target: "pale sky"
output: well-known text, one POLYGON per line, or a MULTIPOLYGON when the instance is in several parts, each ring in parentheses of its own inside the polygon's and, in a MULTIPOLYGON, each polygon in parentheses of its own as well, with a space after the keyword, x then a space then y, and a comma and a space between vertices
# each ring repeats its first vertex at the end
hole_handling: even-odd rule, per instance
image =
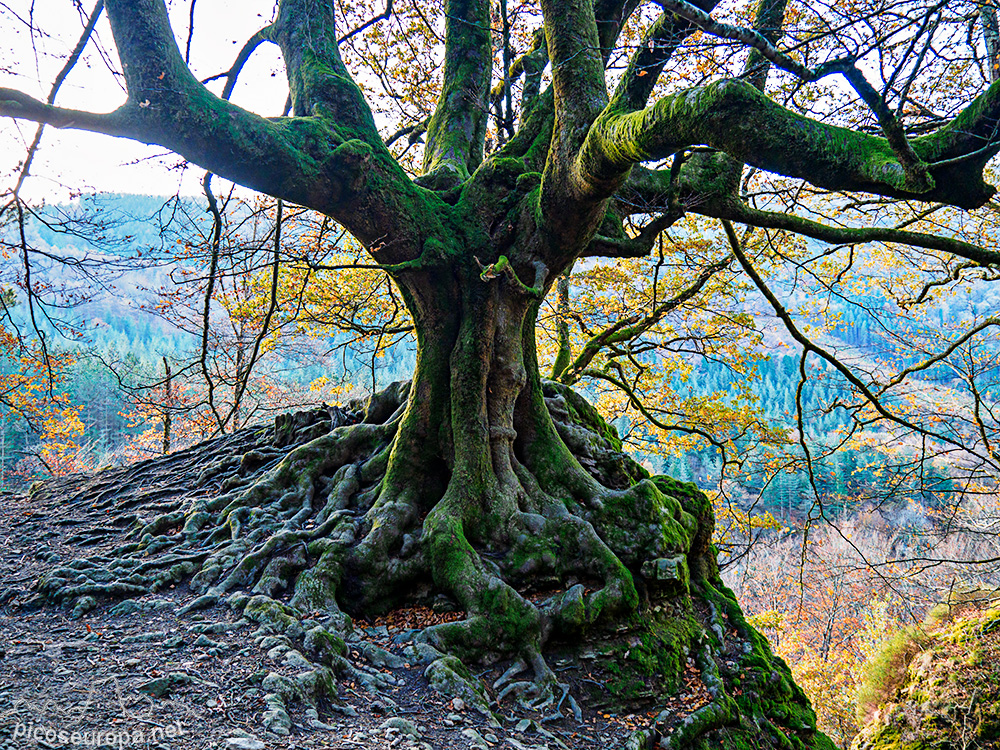
MULTIPOLYGON (((199 193, 203 171, 196 167, 180 170, 181 157, 124 139, 47 127, 32 169, 32 177, 21 194, 28 199, 65 200, 72 191, 105 191, 171 195, 180 188, 186 194, 199 193)), ((82 31, 83 23, 70 0, 7 0, 0 4, 0 87, 15 88, 44 101, 54 78, 82 31), (31 35, 25 21, 33 5, 36 31, 31 35)), ((191 52, 192 68, 200 79, 228 70, 245 40, 270 20, 274 7, 273 0, 201 0, 196 5, 195 29, 191 52)), ((60 89, 56 105, 100 112, 112 110, 125 100, 123 89, 98 52, 99 47, 116 69, 119 65, 106 16, 102 17, 87 50, 60 89)), ((280 115, 288 91, 277 47, 265 44, 259 47, 242 73, 232 99, 235 103, 264 115, 280 115)), ((0 181, 9 186, 35 131, 36 125, 0 117, 0 181)), ((168 2, 182 50, 187 37, 189 2, 168 2)), ((223 81, 209 84, 219 94, 223 81)), ((83 0, 88 14, 95 0, 83 0)))

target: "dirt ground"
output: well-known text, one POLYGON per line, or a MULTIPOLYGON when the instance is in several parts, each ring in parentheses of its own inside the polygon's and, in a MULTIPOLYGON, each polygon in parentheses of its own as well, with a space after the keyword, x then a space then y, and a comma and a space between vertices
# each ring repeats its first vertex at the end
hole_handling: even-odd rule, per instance
MULTIPOLYGON (((261 681, 282 659, 262 636, 253 637, 257 627, 224 605, 180 616, 177 612, 195 596, 184 584, 126 602, 104 600, 81 616, 41 600, 33 591, 35 581, 54 566, 101 554, 122 543, 126 528, 115 528, 90 494, 78 490, 91 481, 82 478, 32 500, 26 495, 0 495, 0 748, 124 747, 173 748, 419 748, 609 749, 622 748, 633 728, 648 723, 648 714, 621 716, 603 712, 600 700, 585 706, 582 725, 571 719, 540 723, 542 716, 526 713, 507 701, 493 710, 502 721, 494 727, 471 708, 432 692, 420 666, 382 667, 398 684, 377 696, 346 680, 338 684, 339 696, 316 707, 290 705, 291 733, 285 737, 265 732, 261 719, 265 706, 261 681)), ((355 622, 355 641, 347 643, 354 653, 373 643, 403 659, 413 629, 443 615, 415 607, 372 623, 355 622)), ((600 677, 592 680, 585 663, 555 661, 554 668, 572 684, 592 683, 592 690, 608 692, 600 677)), ((509 665, 502 663, 478 672, 489 686, 509 665)), ((103 479, 108 492, 133 469, 121 469, 103 479)), ((179 476, 173 491, 182 492, 184 478, 179 476)))

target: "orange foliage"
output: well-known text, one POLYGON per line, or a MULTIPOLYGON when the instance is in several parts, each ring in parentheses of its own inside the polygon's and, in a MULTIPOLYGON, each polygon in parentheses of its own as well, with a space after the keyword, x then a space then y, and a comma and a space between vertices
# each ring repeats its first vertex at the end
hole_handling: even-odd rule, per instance
POLYGON ((72 404, 61 390, 67 369, 75 362, 74 355, 66 353, 50 354, 46 359, 46 352, 39 346, 34 346, 0 325, 0 402, 4 415, 24 423, 38 437, 27 456, 18 461, 13 475, 29 480, 42 475, 61 476, 84 469, 81 461, 84 446, 78 441, 85 431, 79 415, 80 409, 72 404))
POLYGON ((775 652, 787 661, 797 684, 803 688, 817 713, 818 725, 838 746, 847 749, 857 730, 855 694, 863 666, 882 640, 903 625, 910 602, 905 593, 871 570, 849 562, 837 534, 814 534, 804 551, 791 536, 762 553, 742 568, 735 588, 751 623, 769 639, 775 652))

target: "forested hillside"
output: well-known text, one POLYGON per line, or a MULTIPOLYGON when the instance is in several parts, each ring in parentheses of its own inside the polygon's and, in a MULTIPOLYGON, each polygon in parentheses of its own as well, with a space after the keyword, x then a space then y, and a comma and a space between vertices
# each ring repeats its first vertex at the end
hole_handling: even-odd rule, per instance
MULTIPOLYGON (((45 296, 36 301, 35 323, 61 358, 50 400, 44 371, 37 372, 37 403, 52 400, 51 408, 37 412, 0 407, 0 473, 5 487, 18 487, 35 478, 77 470, 90 470, 160 453, 164 416, 171 414, 174 450, 210 436, 220 427, 204 416, 206 380, 200 370, 205 267, 188 254, 203 241, 212 224, 204 200, 104 194, 83 196, 69 204, 45 205, 28 224, 30 243, 53 260, 36 265, 35 273, 46 278, 45 296), (162 409, 166 395, 166 367, 171 367, 171 408, 162 409)), ((336 398, 357 388, 364 391, 410 377, 415 359, 412 345, 391 337, 381 346, 329 325, 269 345, 253 368, 252 400, 228 429, 273 418, 279 412, 336 398)), ((239 335, 241 305, 249 304, 250 297, 239 301, 224 285, 235 280, 238 269, 221 270, 210 312, 212 335, 204 341, 216 380, 236 377, 232 346, 248 348, 249 334, 239 335)), ((11 323, 21 331, 34 330, 28 301, 10 291, 8 309, 11 323)), ((18 342, 10 341, 0 365, 0 374, 26 368, 18 342)), ((252 209, 244 205, 234 218, 233 238, 250 222, 252 209)), ((4 272, 10 280, 24 272, 15 258, 8 258, 4 272)))
MULTIPOLYGON (((200 261, 177 250, 197 246, 209 230, 210 218, 203 200, 105 194, 84 196, 69 204, 46 206, 30 224, 30 242, 56 257, 79 259, 81 266, 54 262, 40 268, 56 298, 75 300, 62 317, 42 322, 54 350, 72 355, 60 381, 67 403, 77 407, 82 430, 74 439, 91 467, 118 460, 116 454, 151 427, 154 416, 140 408, 154 390, 164 387, 163 361, 187 368, 202 346, 198 305, 200 261), (193 294, 181 298, 170 287, 179 280, 188 282, 193 294), (83 272, 87 262, 102 268, 101 285, 83 272)), ((828 510, 850 510, 868 502, 941 504, 956 488, 950 480, 948 460, 936 458, 922 462, 920 485, 886 484, 886 465, 902 448, 889 433, 851 431, 851 412, 838 400, 848 385, 830 365, 812 361, 799 398, 799 357, 794 344, 765 309, 759 308, 750 327, 760 336, 752 365, 745 372, 713 357, 678 353, 690 366, 671 381, 672 388, 688 400, 735 397, 753 407, 781 439, 748 451, 739 470, 724 466, 724 455, 709 444, 676 448, 666 435, 649 451, 643 416, 626 408, 616 423, 638 458, 657 470, 712 491, 722 487, 740 507, 770 512, 787 524, 804 519, 819 494, 828 510), (795 444, 800 410, 814 449, 812 479, 795 444)), ((771 282, 801 304, 801 317, 830 349, 865 370, 895 372, 922 359, 920 351, 900 346, 899 342, 939 338, 965 321, 995 309, 995 292, 985 281, 921 305, 918 319, 881 294, 811 296, 808 280, 785 276, 771 282)), ((365 390, 409 377, 415 357, 406 334, 373 344, 371 331, 338 331, 336 319, 315 327, 255 365, 257 375, 284 394, 266 407, 271 410, 322 400, 354 388, 365 390)), ((4 475, 9 483, 25 479, 13 469, 41 439, 22 418, 3 414, 4 475)), ((918 374, 925 392, 913 396, 943 402, 965 398, 962 376, 942 364, 918 374)), ((213 326, 238 314, 223 297, 213 300, 213 326)), ((20 327, 30 326, 28 304, 14 296, 10 314, 20 327)), ((246 232, 250 206, 232 221, 237 232, 246 232)), ((988 380, 996 370, 986 364, 976 374, 988 380)), ((10 351, 3 368, 18 367, 10 351)), ((7 273, 19 273, 18 264, 9 259, 7 273)), ((178 388, 195 379, 187 370, 178 388)))

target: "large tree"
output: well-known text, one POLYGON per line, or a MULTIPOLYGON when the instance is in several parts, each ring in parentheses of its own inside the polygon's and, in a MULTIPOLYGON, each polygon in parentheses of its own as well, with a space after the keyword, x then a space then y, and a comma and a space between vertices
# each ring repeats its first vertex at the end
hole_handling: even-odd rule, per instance
MULTIPOLYGON (((425 141, 416 177, 394 156, 365 95, 343 61, 335 2, 280 0, 274 19, 244 47, 220 98, 195 77, 181 52, 163 0, 105 0, 128 98, 109 114, 69 110, 0 88, 0 114, 63 128, 76 128, 163 146, 220 177, 328 216, 347 229, 394 280, 413 318, 419 353, 412 383, 372 399, 363 423, 337 429, 291 452, 261 480, 228 482, 226 493, 150 523, 132 554, 146 554, 162 530, 182 522, 189 540, 232 540, 198 557, 195 583, 214 598, 245 584, 272 595, 296 573, 292 603, 303 610, 379 611, 404 600, 425 579, 457 601, 467 618, 428 629, 423 636, 441 651, 474 655, 495 652, 518 655, 535 670, 534 689, 549 693, 556 681, 540 654, 551 636, 570 637, 634 611, 657 569, 696 548, 708 555, 704 513, 699 526, 690 497, 665 482, 584 467, 577 457, 588 450, 578 428, 553 422, 552 408, 589 420, 579 397, 541 378, 536 351, 536 318, 544 297, 575 262, 588 258, 634 258, 650 253, 658 235, 688 212, 723 221, 733 257, 781 314, 731 224, 788 230, 830 243, 901 242, 989 265, 1000 255, 960 239, 901 228, 826 225, 746 199, 747 168, 803 181, 819 188, 974 209, 995 193, 982 177, 987 163, 999 149, 1000 84, 990 85, 952 118, 933 120, 919 137, 908 130, 903 105, 889 107, 901 84, 872 87, 870 49, 845 54, 836 32, 804 32, 791 52, 779 49, 787 6, 785 0, 761 0, 746 27, 713 19, 714 1, 538 0, 541 28, 520 48, 507 32, 509 13, 483 0, 446 0, 443 9, 442 68, 432 113, 404 131, 425 141), (264 41, 279 46, 288 76, 290 113, 263 118, 227 101, 245 59, 264 41), (794 106, 794 94, 833 75, 871 110, 874 129, 835 125, 835 104, 813 106, 816 117, 805 116, 768 96, 768 73, 783 70, 781 97, 794 106), (677 52, 691 53, 693 36, 750 49, 739 75, 695 78, 677 52), (562 592, 539 605, 528 598, 534 581, 553 581, 562 592), (302 539, 310 541, 307 555, 277 555, 302 539), (312 510, 324 487, 332 488, 324 511, 312 510), (296 509, 275 522, 262 508, 296 509), (244 526, 270 529, 264 537, 240 534, 244 526)), ((917 43, 943 7, 906 6, 922 24, 908 47, 888 30, 908 90, 928 51, 917 43)), ((982 10, 989 66, 996 69, 995 17, 982 10)), ((58 575, 49 581, 50 590, 81 594, 58 575)), ((861 11, 845 25, 879 20, 861 11)), ((820 351, 790 324, 803 347, 820 351)), ((145 579, 135 572, 121 592, 145 579)))

